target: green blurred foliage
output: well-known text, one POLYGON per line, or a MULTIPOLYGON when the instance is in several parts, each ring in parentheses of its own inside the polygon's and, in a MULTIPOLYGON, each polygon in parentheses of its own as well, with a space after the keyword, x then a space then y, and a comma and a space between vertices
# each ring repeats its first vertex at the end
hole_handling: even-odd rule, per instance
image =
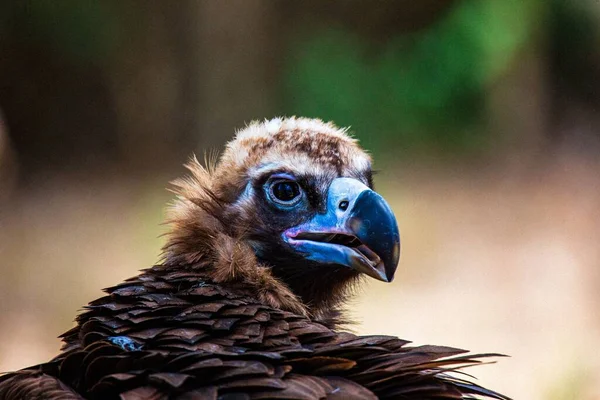
POLYGON ((69 62, 77 64, 101 63, 112 55, 119 41, 120 27, 119 14, 115 3, 110 1, 70 0, 51 1, 47 0, 27 0, 20 2, 5 2, 0 7, 0 33, 11 25, 17 25, 23 42, 35 45, 47 52, 54 52, 69 62))
POLYGON ((352 129, 365 145, 377 153, 387 146, 396 144, 398 149, 437 148, 455 152, 481 149, 487 139, 479 125, 485 108, 484 95, 488 85, 505 71, 516 54, 529 40, 540 9, 538 0, 466 0, 458 3, 444 18, 431 28, 410 35, 400 34, 383 43, 374 43, 347 30, 329 27, 309 33, 302 32, 291 47, 284 75, 286 112, 291 115, 313 116, 335 121, 341 125, 352 125, 352 129))
MULTIPOLYGON (((281 93, 283 107, 271 113, 324 118, 352 128, 365 146, 375 152, 378 158, 397 154, 418 156, 431 151, 434 156, 449 154, 485 155, 495 133, 486 124, 486 114, 495 106, 487 104, 490 89, 514 64, 516 57, 533 48, 555 59, 542 61, 551 69, 557 67, 556 79, 569 89, 597 99, 597 88, 589 83, 598 63, 590 59, 599 43, 598 28, 589 8, 596 0, 569 1, 561 0, 458 0, 441 19, 421 31, 408 34, 402 27, 386 26, 386 37, 372 37, 369 29, 348 28, 349 24, 331 25, 331 19, 317 17, 309 27, 304 19, 295 27, 292 39, 266 44, 278 56, 280 44, 284 51, 282 80, 269 81, 275 88, 264 93, 281 93), (529 46, 537 34, 542 38, 535 46, 529 46)), ((22 62, 9 63, 15 79, 32 80, 25 72, 22 76, 14 73, 41 59, 41 68, 33 66, 29 73, 38 73, 43 82, 45 64, 49 60, 55 68, 70 76, 124 76, 122 83, 138 74, 141 65, 152 71, 152 62, 159 64, 157 69, 176 76, 199 75, 198 82, 209 79, 202 66, 215 60, 188 59, 186 48, 204 43, 195 27, 203 20, 180 12, 170 13, 167 3, 108 0, 25 0, 0 2, 0 49, 13 49, 13 59, 24 58, 22 62), (166 23, 164 32, 173 32, 173 37, 158 43, 154 40, 164 31, 151 27, 166 23), (179 49, 171 48, 183 38, 190 42, 179 49), (163 54, 168 56, 140 58, 146 53, 163 54)), ((232 30, 230 39, 220 43, 218 36, 205 41, 233 52, 245 52, 247 47, 235 45, 236 32, 232 30)), ((235 86, 240 87, 240 98, 251 98, 258 93, 242 93, 245 83, 255 78, 240 65, 235 86)), ((192 90, 203 91, 212 85, 187 86, 184 98, 203 97, 192 90)), ((99 94, 81 92, 73 77, 73 93, 91 99, 99 94)), ((279 56, 263 63, 265 71, 279 66, 279 56)), ((230 108, 231 104, 225 96, 215 107, 230 108)), ((154 78, 148 78, 149 86, 165 78, 156 73, 154 78)), ((281 19, 281 15, 273 12, 272 19, 281 19)))
POLYGON ((600 28, 597 23, 599 15, 594 15, 591 5, 595 3, 598 10, 597 2, 593 0, 572 1, 556 0, 551 0, 550 12, 548 13, 549 39, 552 47, 553 63, 556 69, 555 73, 559 76, 563 84, 568 86, 571 91, 577 92, 586 100, 596 100, 598 96, 596 86, 590 84, 590 77, 595 75, 597 64, 591 58, 596 51, 600 42, 600 28))

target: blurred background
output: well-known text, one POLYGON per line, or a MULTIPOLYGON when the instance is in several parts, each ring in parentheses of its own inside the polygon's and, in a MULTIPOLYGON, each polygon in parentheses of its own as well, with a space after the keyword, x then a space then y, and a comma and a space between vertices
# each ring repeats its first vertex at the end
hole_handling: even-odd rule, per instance
POLYGON ((0 2, 0 370, 16 369, 50 359, 61 346, 56 336, 69 329, 78 310, 108 287, 157 261, 161 245, 163 208, 172 196, 165 189, 170 181, 184 172, 181 164, 192 154, 219 148, 249 121, 283 115, 317 117, 349 127, 376 158, 378 190, 390 201, 397 215, 403 236, 403 258, 393 285, 369 281, 351 306, 360 333, 388 333, 412 340, 508 354, 512 357, 472 371, 482 383, 519 399, 600 399, 600 109, 600 2, 596 0, 511 0, 269 1, 17 0, 0 2))

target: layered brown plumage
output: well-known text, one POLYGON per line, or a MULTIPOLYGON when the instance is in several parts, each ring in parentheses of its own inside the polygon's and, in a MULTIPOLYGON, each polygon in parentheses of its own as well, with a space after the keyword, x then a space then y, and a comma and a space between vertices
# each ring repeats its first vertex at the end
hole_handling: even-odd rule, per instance
POLYGON ((188 165, 191 175, 174 183, 177 198, 169 215, 172 228, 165 248, 163 263, 107 290, 107 295, 90 303, 77 319, 77 325, 61 337, 65 343, 61 354, 50 362, 0 377, 0 399, 296 399, 453 399, 485 397, 500 399, 507 398, 467 381, 461 370, 493 355, 468 355, 462 350, 439 346, 410 346, 408 342, 391 336, 359 336, 336 330, 341 319, 341 305, 360 276, 350 268, 332 265, 324 268, 287 254, 275 238, 288 221, 262 207, 253 182, 272 169, 315 178, 312 184, 314 208, 319 209, 319 186, 326 187, 335 177, 351 177, 371 187, 370 159, 342 130, 316 120, 290 119, 251 124, 233 140, 217 165, 206 169, 194 160, 188 165))

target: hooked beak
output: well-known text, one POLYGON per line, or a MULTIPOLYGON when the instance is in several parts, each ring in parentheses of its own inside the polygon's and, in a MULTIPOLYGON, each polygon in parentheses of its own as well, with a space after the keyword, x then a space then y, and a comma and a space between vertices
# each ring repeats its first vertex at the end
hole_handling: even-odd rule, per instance
POLYGON ((283 240, 307 259, 321 263, 345 266, 387 283, 392 281, 400 257, 400 238, 396 219, 390 207, 382 197, 358 180, 350 178, 337 178, 331 184, 328 191, 326 212, 315 216, 312 220, 289 229, 283 233, 283 240))

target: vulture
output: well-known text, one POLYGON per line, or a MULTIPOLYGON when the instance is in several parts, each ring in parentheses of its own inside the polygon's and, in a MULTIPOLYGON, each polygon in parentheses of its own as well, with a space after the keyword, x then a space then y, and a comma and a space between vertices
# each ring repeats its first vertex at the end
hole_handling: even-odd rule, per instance
POLYGON ((482 363, 499 354, 469 354, 461 349, 431 345, 416 346, 391 335, 360 336, 344 331, 344 303, 364 276, 391 283, 400 257, 400 238, 396 219, 388 203, 374 189, 370 157, 345 130, 320 120, 294 117, 253 122, 238 132, 219 158, 202 164, 194 158, 187 164, 189 175, 172 183, 176 197, 169 209, 167 238, 160 263, 105 291, 107 295, 89 303, 76 319, 76 326, 61 336, 64 344, 59 355, 45 363, 0 376, 0 399, 60 400, 91 399, 152 400, 229 399, 509 399, 474 383, 462 369, 482 363))

